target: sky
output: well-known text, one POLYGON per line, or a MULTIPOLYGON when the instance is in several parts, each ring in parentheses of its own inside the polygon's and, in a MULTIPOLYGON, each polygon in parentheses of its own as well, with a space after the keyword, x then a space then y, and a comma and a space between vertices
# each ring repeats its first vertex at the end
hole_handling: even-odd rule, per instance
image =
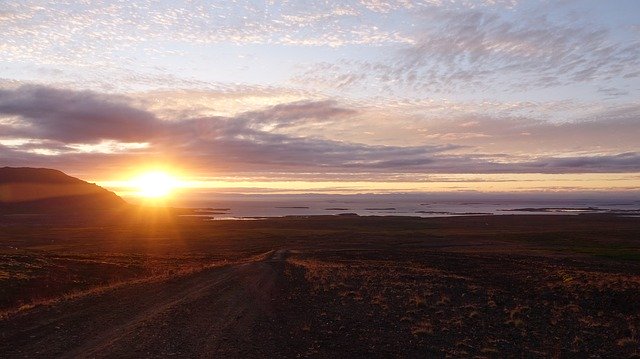
POLYGON ((335 193, 439 191, 609 191, 640 193, 640 16, 640 2, 633 0, 592 1, 442 0, 260 1, 0 1, 0 166, 50 167, 122 191, 133 174, 159 168, 177 175, 186 187, 222 192, 263 193, 331 192, 335 193))

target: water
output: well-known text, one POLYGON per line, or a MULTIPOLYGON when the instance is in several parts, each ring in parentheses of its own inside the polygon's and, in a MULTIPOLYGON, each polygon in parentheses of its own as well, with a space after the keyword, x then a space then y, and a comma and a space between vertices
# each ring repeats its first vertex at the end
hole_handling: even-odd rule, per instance
POLYGON ((340 196, 320 195, 316 196, 307 195, 303 196, 242 196, 242 198, 226 198, 185 202, 183 206, 202 209, 196 215, 218 219, 248 219, 260 217, 303 216, 355 214, 362 216, 401 216, 434 217, 473 215, 558 214, 607 213, 623 215, 640 215, 640 201, 633 199, 620 200, 600 199, 542 199, 520 198, 511 199, 497 198, 467 200, 383 195, 362 195, 340 196))

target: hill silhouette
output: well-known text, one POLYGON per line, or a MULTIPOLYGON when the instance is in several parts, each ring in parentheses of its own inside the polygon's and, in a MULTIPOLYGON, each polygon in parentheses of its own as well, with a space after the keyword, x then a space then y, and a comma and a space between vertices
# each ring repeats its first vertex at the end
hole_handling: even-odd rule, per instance
POLYGON ((58 170, 44 168, 10 167, 2 167, 0 171, 0 213, 36 213, 66 211, 95 210, 117 209, 127 205, 125 201, 114 193, 99 186, 68 175, 58 170))

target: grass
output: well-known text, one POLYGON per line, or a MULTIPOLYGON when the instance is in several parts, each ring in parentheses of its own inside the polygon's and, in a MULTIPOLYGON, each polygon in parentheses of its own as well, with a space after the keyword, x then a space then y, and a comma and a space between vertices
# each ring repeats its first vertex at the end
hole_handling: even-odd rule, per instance
MULTIPOLYGON (((215 265, 209 265, 207 266, 186 268, 176 271, 171 270, 163 274, 157 274, 129 280, 112 282, 102 285, 94 285, 88 289, 82 290, 78 289, 62 293, 57 293, 45 299, 35 299, 27 303, 11 308, 0 311, 0 318, 5 318, 20 312, 40 306, 49 306, 64 301, 72 300, 84 297, 98 295, 104 292, 136 284, 157 282, 189 275, 210 268, 217 266, 215 265)), ((227 263, 221 263, 217 265, 222 265, 227 263)))
POLYGON ((411 326, 411 334, 415 336, 426 335, 433 335, 434 333, 434 326, 427 320, 422 320, 411 326))
MULTIPOLYGON (((328 250, 302 253, 291 256, 287 262, 302 271, 311 291, 306 300, 316 297, 324 321, 331 322, 332 308, 343 308, 332 313, 341 316, 341 322, 359 323, 363 317, 376 319, 377 326, 396 328, 422 346, 436 345, 454 356, 501 356, 515 348, 542 356, 553 356, 559 353, 578 355, 593 353, 626 355, 634 350, 633 346, 637 341, 635 331, 627 329, 627 324, 640 322, 639 300, 640 278, 633 272, 617 272, 611 268, 605 269, 583 257, 576 265, 572 257, 515 256, 506 258, 505 253, 455 253, 408 251, 401 250, 333 251, 328 250), (611 349, 612 342, 618 349, 611 349)), ((371 327, 361 329, 370 336, 371 327)))
POLYGON ((627 323, 640 323, 640 272, 637 262, 640 258, 640 227, 638 219, 610 217, 520 216, 431 219, 409 218, 349 218, 323 217, 307 219, 294 218, 235 222, 202 222, 186 219, 155 219, 151 222, 140 219, 74 219, 18 220, 0 216, 0 308, 6 316, 38 306, 100 293, 133 283, 179 277, 210 266, 267 258, 273 250, 290 249, 283 276, 291 281, 299 274, 305 284, 296 292, 318 315, 306 317, 297 328, 310 337, 322 330, 343 334, 348 329, 359 334, 360 341, 391 336, 403 345, 423 348, 449 348, 440 355, 487 356, 496 357, 513 352, 513 347, 551 357, 557 352, 584 354, 594 347, 600 356, 627 356, 637 350, 638 338, 636 329, 627 323))
POLYGON ((640 250, 636 247, 619 247, 615 245, 608 245, 610 246, 587 247, 571 247, 570 250, 577 253, 582 253, 598 257, 617 260, 630 261, 640 261, 640 250))

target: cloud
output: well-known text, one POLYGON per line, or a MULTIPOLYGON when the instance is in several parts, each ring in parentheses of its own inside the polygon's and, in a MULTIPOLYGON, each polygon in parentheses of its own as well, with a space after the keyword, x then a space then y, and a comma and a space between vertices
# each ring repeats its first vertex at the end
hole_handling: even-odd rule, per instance
POLYGON ((378 83, 391 92, 403 90, 441 92, 450 93, 475 89, 499 88, 519 91, 568 85, 577 83, 606 82, 612 79, 637 76, 637 69, 640 65, 640 40, 620 40, 607 28, 584 21, 558 20, 547 10, 522 10, 504 12, 492 7, 434 6, 415 10, 408 16, 420 26, 402 36, 411 39, 391 56, 378 61, 350 59, 332 63, 322 62, 309 67, 292 78, 297 84, 310 83, 330 88, 363 87, 378 83))
MULTIPOLYGON (((271 106, 230 116, 185 117, 170 120, 160 119, 139 102, 123 96, 106 95, 94 92, 64 90, 40 86, 25 86, 0 90, 0 113, 11 119, 0 117, 0 126, 4 126, 0 144, 4 161, 13 164, 20 161, 24 165, 59 164, 63 166, 114 166, 162 159, 174 161, 204 173, 214 171, 220 174, 263 174, 287 172, 293 177, 310 173, 357 173, 363 177, 389 176, 395 173, 535 173, 640 172, 640 156, 634 149, 640 126, 636 121, 640 108, 636 105, 593 114, 594 118, 578 122, 550 123, 520 118, 501 118, 462 116, 423 126, 427 131, 422 144, 374 144, 336 138, 345 124, 359 123, 371 113, 361 107, 349 107, 334 100, 298 101, 271 106), (305 128, 325 129, 319 135, 303 132, 305 128), (619 147, 604 148, 597 143, 598 138, 619 147), (562 144, 574 148, 570 152, 562 144)), ((413 126, 418 126, 421 120, 413 118, 413 126)), ((391 122, 390 128, 399 124, 391 122)), ((408 121, 397 117, 396 121, 408 121)))
MULTIPOLYGON (((0 43, 3 59, 13 73, 26 73, 33 79, 44 77, 50 80, 79 83, 85 89, 90 83, 94 89, 123 90, 176 87, 205 87, 211 79, 209 68, 212 59, 226 68, 216 77, 234 81, 225 76, 230 68, 242 66, 250 70, 234 72, 239 78, 244 73, 256 74, 237 80, 251 82, 262 77, 262 63, 275 64, 291 73, 296 65, 307 68, 294 76, 295 85, 314 89, 318 87, 348 91, 403 93, 419 91, 438 93, 469 92, 490 89, 525 90, 579 83, 598 82, 598 87, 611 88, 615 79, 633 80, 638 77, 640 42, 636 37, 618 32, 604 21, 578 20, 560 4, 546 2, 535 7, 517 1, 391 0, 353 0, 341 2, 245 2, 207 3, 176 1, 159 7, 154 1, 120 2, 101 2, 72 6, 34 1, 5 4, 0 15, 0 31, 8 41, 0 43), (243 60, 235 63, 224 54, 257 48, 257 61, 243 60), (315 47, 324 62, 314 66, 308 63, 309 47, 315 47), (185 60, 189 62, 189 72, 177 65, 185 60), (286 53, 287 61, 283 61, 272 53, 286 53), (260 45, 266 45, 275 51, 262 52, 260 45), (328 63, 331 67, 327 72, 322 70, 328 63), (323 50, 332 46, 336 52, 323 50)), ((626 31, 638 32, 631 25, 626 31)))
POLYGON ((9 41, 0 44, 5 59, 9 61, 33 61, 39 64, 77 65, 81 67, 94 66, 112 66, 123 63, 148 62, 151 58, 179 53, 181 51, 161 46, 157 42, 179 42, 193 45, 230 43, 241 44, 293 44, 305 46, 343 46, 349 44, 378 44, 405 41, 399 34, 378 28, 375 21, 351 21, 374 4, 362 4, 358 1, 340 3, 310 2, 303 3, 285 2, 277 4, 244 2, 198 3, 187 1, 176 1, 159 6, 153 1, 89 3, 75 6, 53 3, 35 1, 6 4, 0 11, 0 31, 9 41), (142 52, 149 56, 136 56, 131 52, 142 52))
POLYGON ((586 170, 594 172, 626 172, 624 171, 635 172, 640 170, 640 153, 633 152, 611 155, 571 157, 549 158, 542 159, 526 164, 530 169, 530 171, 535 171, 535 168, 539 168, 542 172, 551 173, 582 172, 586 170))
POLYGON ((241 115, 241 118, 246 119, 252 128, 257 125, 266 127, 272 129, 286 127, 305 122, 312 122, 316 123, 328 120, 356 114, 356 110, 346 108, 338 106, 337 102, 333 100, 327 100, 323 101, 301 101, 283 104, 279 104, 265 110, 248 112, 241 115))
POLYGON ((624 96, 629 95, 629 91, 613 87, 602 87, 598 89, 598 92, 605 96, 612 99, 617 98, 621 96, 624 96))
MULTIPOLYGON (((559 118, 553 119, 553 113, 527 116, 521 113, 491 114, 472 111, 455 114, 445 117, 435 116, 428 122, 418 126, 425 130, 424 137, 438 139, 438 135, 449 135, 448 140, 460 135, 473 134, 477 135, 461 137, 464 143, 487 152, 508 152, 516 154, 529 154, 554 153, 608 154, 619 152, 633 151, 637 148, 636 139, 640 134, 640 124, 637 120, 640 115, 640 104, 627 104, 593 109, 589 112, 576 115, 570 112, 572 118, 566 119, 567 113, 554 114, 559 118)), ((580 103, 575 103, 574 107, 580 107, 580 103)))
POLYGON ((295 137, 269 132, 271 130, 306 121, 322 121, 355 113, 354 110, 342 108, 335 101, 297 102, 273 106, 263 110, 242 113, 234 117, 210 117, 164 121, 145 110, 133 107, 125 97, 104 95, 93 92, 64 90, 40 86, 23 86, 18 88, 0 90, 0 114, 18 117, 20 126, 4 124, 6 138, 27 138, 31 140, 15 147, 14 152, 25 152, 42 156, 45 148, 52 154, 71 152, 77 157, 77 143, 89 144, 109 140, 124 142, 147 142, 152 144, 150 151, 170 151, 175 155, 202 162, 228 163, 235 169, 277 166, 320 167, 343 167, 351 161, 362 163, 386 161, 390 159, 424 155, 449 149, 452 146, 425 146, 404 148, 391 146, 370 146, 334 141, 295 137))
POLYGON ((4 134, 16 137, 38 138, 68 142, 80 142, 91 143, 105 139, 115 139, 126 142, 141 141, 159 132, 163 126, 153 114, 130 106, 126 98, 112 95, 104 95, 89 91, 73 91, 40 86, 27 85, 14 89, 0 89, 0 114, 20 117, 20 121, 2 125, 4 134))

